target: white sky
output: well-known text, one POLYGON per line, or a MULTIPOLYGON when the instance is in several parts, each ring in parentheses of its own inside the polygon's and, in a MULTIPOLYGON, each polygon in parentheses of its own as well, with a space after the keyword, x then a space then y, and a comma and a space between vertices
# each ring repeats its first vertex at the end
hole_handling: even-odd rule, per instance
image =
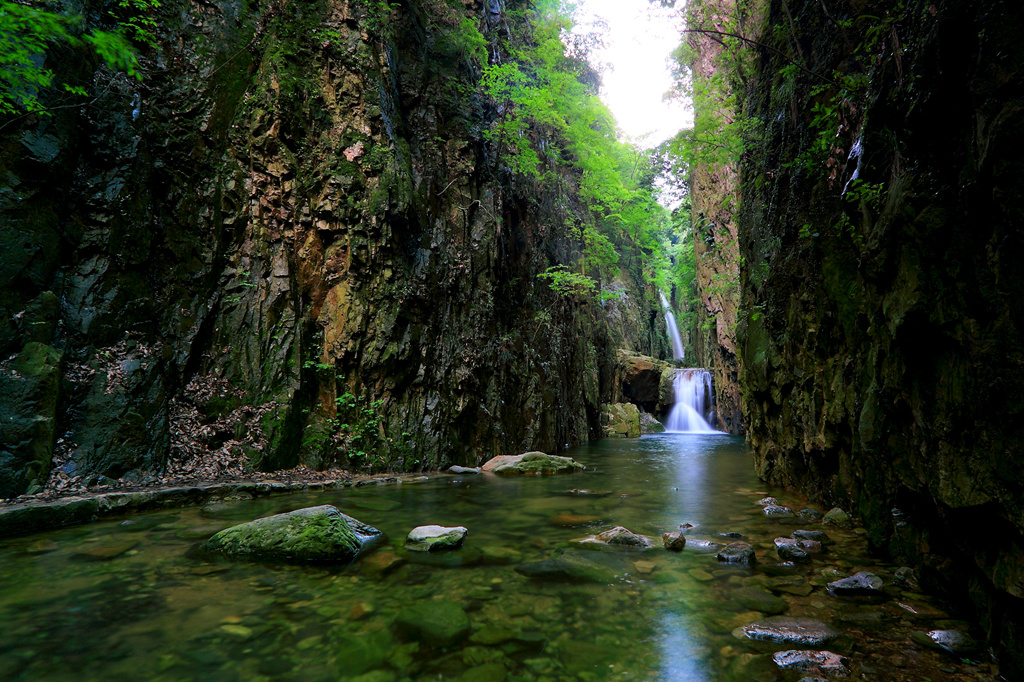
POLYGON ((682 129, 692 125, 692 112, 677 102, 666 102, 661 98, 672 86, 668 59, 681 40, 679 10, 666 9, 654 5, 647 0, 575 0, 577 25, 584 31, 588 31, 587 24, 595 15, 607 22, 608 30, 605 36, 606 47, 596 53, 597 60, 611 66, 602 72, 603 85, 600 97, 612 112, 621 130, 634 141, 645 147, 653 147, 682 129), (649 133, 647 140, 638 139, 649 133))

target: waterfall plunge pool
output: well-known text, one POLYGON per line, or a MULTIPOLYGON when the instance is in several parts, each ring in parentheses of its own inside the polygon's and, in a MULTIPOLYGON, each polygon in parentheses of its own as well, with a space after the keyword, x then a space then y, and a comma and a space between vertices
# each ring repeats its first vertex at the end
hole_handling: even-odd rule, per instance
POLYGON ((733 630, 766 615, 753 609, 744 588, 762 588, 780 598, 787 615, 821 619, 844 634, 836 647, 857 671, 877 680, 977 679, 977 668, 910 643, 909 632, 932 627, 918 617, 946 618, 927 597, 892 588, 894 567, 873 560, 857 532, 826 529, 836 543, 811 563, 779 575, 773 539, 801 528, 821 529, 820 522, 767 518, 757 500, 769 494, 798 510, 803 501, 757 483, 748 449, 737 436, 665 435, 598 441, 567 452, 588 467, 584 472, 549 477, 439 476, 421 484, 359 488, 239 501, 139 515, 3 541, 0 551, 0 680, 255 680, 396 682, 400 680, 644 680, 795 680, 804 675, 779 671, 770 654, 782 648, 738 639, 733 630), (328 503, 388 533, 388 543, 352 566, 331 568, 216 561, 196 557, 190 548, 221 528, 269 514, 328 503), (436 601, 454 603, 468 618, 470 629, 448 647, 430 646, 396 626, 396 616, 408 606, 436 601), (580 549, 572 540, 619 525, 655 538, 689 523, 687 547, 679 554, 664 549, 599 551, 580 549), (606 582, 577 584, 541 581, 516 573, 515 565, 548 559, 566 551, 586 556, 609 570, 606 582), (418 555, 401 549, 407 531, 421 524, 464 525, 470 530, 462 549, 448 554, 418 555), (850 603, 826 594, 825 583, 865 569, 883 577, 890 593, 884 603, 850 603), (752 569, 719 565, 713 547, 733 541, 722 533, 738 533, 757 550, 759 564, 752 569), (961 679, 941 670, 966 671, 961 679), (898 604, 915 605, 917 617, 898 604))

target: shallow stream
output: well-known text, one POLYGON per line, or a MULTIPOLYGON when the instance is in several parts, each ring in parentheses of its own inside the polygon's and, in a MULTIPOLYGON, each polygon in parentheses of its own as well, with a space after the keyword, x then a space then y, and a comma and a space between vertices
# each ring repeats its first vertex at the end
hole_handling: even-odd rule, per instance
POLYGON ((763 587, 785 600, 785 615, 820 619, 844 634, 829 648, 848 657, 854 680, 990 680, 987 666, 910 643, 910 632, 956 625, 935 601, 894 587, 894 568, 869 556, 861 534, 825 528, 835 543, 807 565, 788 572, 770 568, 779 561, 772 540, 801 528, 822 529, 811 517, 768 519, 757 502, 767 494, 798 510, 807 506, 800 498, 759 485, 743 440, 729 436, 663 435, 627 440, 602 440, 567 452, 588 466, 586 472, 550 477, 438 476, 425 482, 216 503, 204 507, 145 514, 5 541, 0 545, 0 680, 359 680, 366 682, 409 680, 680 680, 798 680, 805 673, 778 670, 770 654, 789 647, 759 644, 737 637, 737 628, 766 617, 737 596, 743 587, 763 587), (330 568, 209 561, 191 549, 220 528, 270 514, 318 504, 329 504, 387 533, 389 543, 349 568, 330 568), (400 610, 425 600, 455 602, 468 614, 472 629, 464 640, 442 649, 419 642, 394 625, 400 610), (617 577, 606 583, 543 582, 515 572, 516 565, 550 558, 564 551, 590 557, 617 577), (423 524, 464 525, 470 530, 462 550, 425 555, 403 551, 401 542, 411 528, 423 524), (826 593, 825 583, 861 570, 869 570, 885 580, 886 599, 870 603, 841 600, 826 593), (645 551, 584 549, 572 541, 617 525, 660 539, 655 548, 645 551), (719 565, 716 548, 734 540, 723 533, 740 534, 757 549, 758 565, 752 569, 719 565), (686 523, 687 548, 676 554, 661 548, 660 533, 677 529, 686 523))

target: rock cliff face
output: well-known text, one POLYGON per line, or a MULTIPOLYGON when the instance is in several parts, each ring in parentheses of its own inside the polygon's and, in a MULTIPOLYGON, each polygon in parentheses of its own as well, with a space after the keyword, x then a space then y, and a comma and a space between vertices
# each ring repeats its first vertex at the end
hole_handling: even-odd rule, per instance
MULTIPOLYGON (((407 2, 388 10, 384 3, 355 0, 279 1, 253 6, 230 2, 163 3, 157 45, 145 54, 146 80, 138 85, 69 51, 49 57, 70 81, 88 83, 93 97, 87 106, 55 109, 49 118, 21 118, 0 130, 0 223, 0 349, 4 382, 21 381, 20 362, 38 366, 34 399, 4 404, 25 424, 36 423, 40 440, 20 433, 0 446, 0 496, 18 494, 46 479, 50 453, 63 476, 103 475, 141 478, 219 453, 226 465, 273 469, 305 464, 407 469, 482 461, 496 454, 556 449, 599 434, 601 366, 610 355, 603 311, 595 303, 554 294, 535 274, 577 255, 566 226, 584 209, 560 187, 538 186, 514 176, 482 134, 497 115, 478 89, 480 58, 502 59, 499 43, 508 36, 505 2, 407 2), (28 461, 42 462, 34 474, 14 480, 3 473, 28 461)), ((646 331, 629 333, 636 351, 649 353, 665 340, 646 331)), ((638 309, 657 309, 652 293, 627 280, 638 309)))
POLYGON ((911 1, 898 10, 892 3, 791 1, 769 4, 763 36, 773 49, 760 52, 748 106, 763 132, 744 162, 740 243, 744 260, 743 307, 749 312, 741 336, 745 412, 760 475, 778 484, 799 487, 825 503, 848 505, 862 518, 874 546, 918 567, 926 585, 943 589, 981 619, 1008 680, 1024 678, 1024 455, 1022 326, 1024 322, 1024 256, 1022 184, 1024 46, 1017 35, 1024 22, 1022 5, 995 1, 911 1))
MULTIPOLYGON (((712 372, 717 414, 723 428, 732 433, 744 433, 740 399, 736 334, 740 296, 740 264, 735 199, 738 193, 739 169, 730 159, 717 162, 705 160, 694 165, 691 180, 691 196, 693 209, 695 270, 698 298, 695 366, 708 368, 712 372)), ((712 34, 694 33, 688 38, 694 56, 690 67, 698 90, 713 79, 722 80, 722 72, 729 67, 722 44, 712 34)), ((726 31, 736 11, 734 0, 699 0, 689 5, 688 25, 711 31, 726 31)), ((724 123, 730 122, 734 114, 723 90, 713 96, 695 99, 695 107, 709 110, 696 112, 702 116, 718 118, 724 123)))

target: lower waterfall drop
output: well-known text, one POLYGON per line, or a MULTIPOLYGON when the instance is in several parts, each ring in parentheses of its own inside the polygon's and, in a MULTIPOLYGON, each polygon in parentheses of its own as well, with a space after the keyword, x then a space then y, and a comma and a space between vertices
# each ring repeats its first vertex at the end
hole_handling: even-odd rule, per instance
POLYGON ((665 422, 666 431, 672 433, 721 433, 712 427, 705 418, 706 408, 710 403, 711 390, 711 374, 705 369, 683 369, 677 371, 673 384, 675 402, 665 422))

